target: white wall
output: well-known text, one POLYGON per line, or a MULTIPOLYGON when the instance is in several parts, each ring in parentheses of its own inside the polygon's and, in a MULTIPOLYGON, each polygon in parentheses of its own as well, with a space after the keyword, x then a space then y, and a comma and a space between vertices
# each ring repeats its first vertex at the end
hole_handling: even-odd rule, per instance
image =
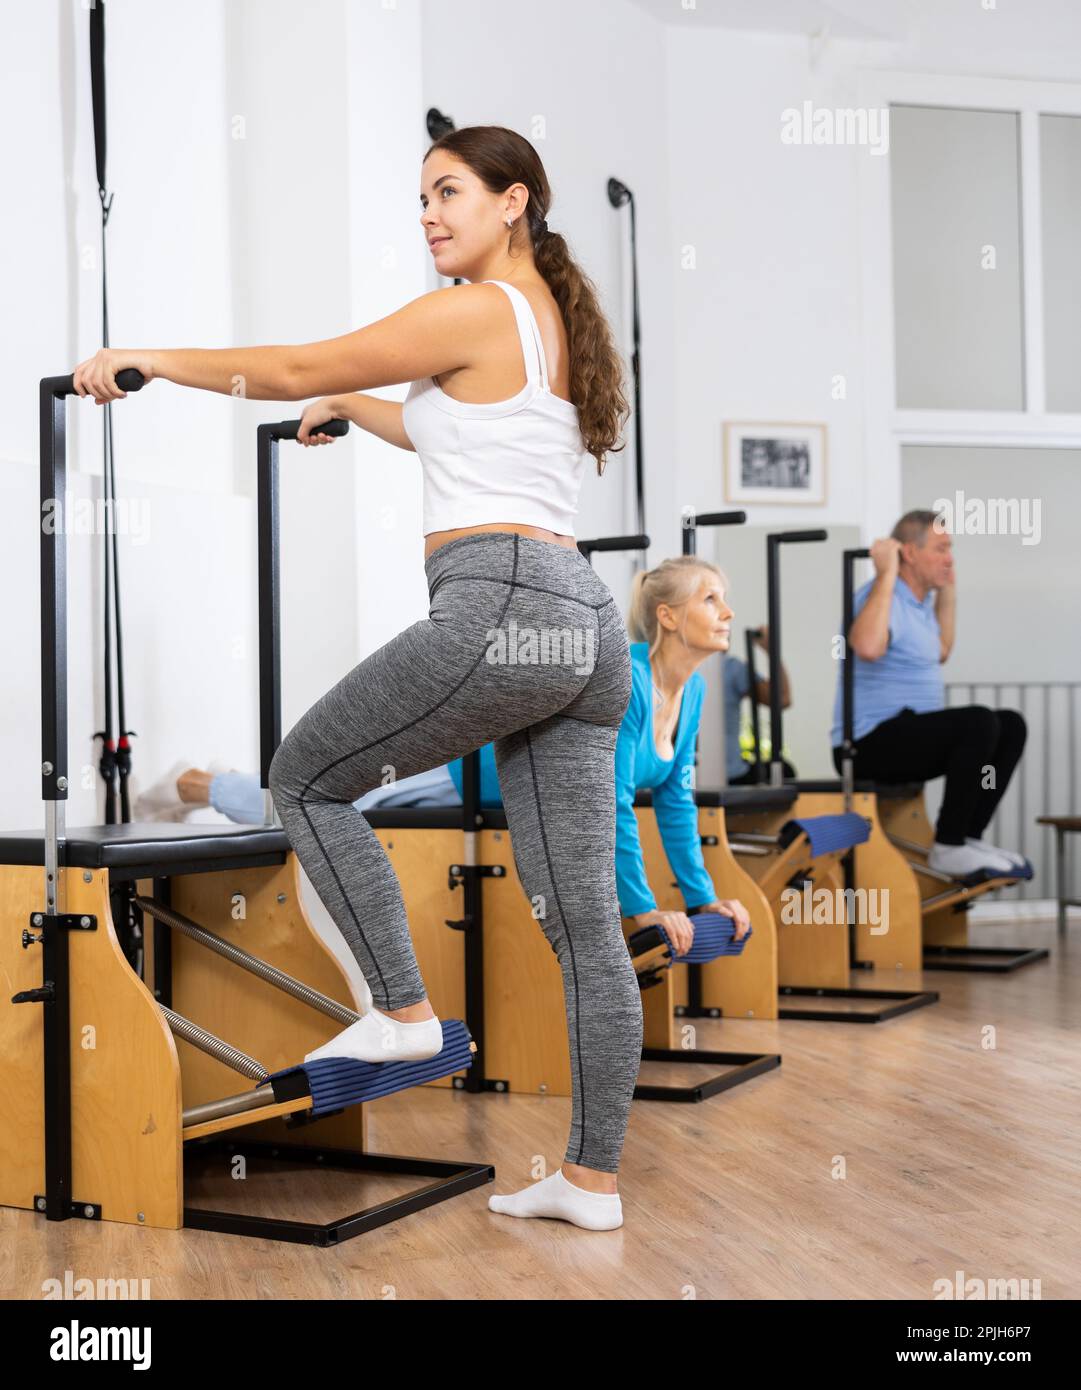
MULTIPOLYGON (((376 142, 384 162, 416 171, 418 139, 405 136, 420 100, 401 75, 419 72, 419 7, 403 2, 395 12, 333 0, 297 7, 282 0, 205 0, 180 8, 109 0, 106 29, 109 131, 108 186, 115 193, 108 229, 111 343, 165 347, 300 342, 341 334, 424 292, 422 256, 403 254, 392 276, 372 256, 375 244, 416 229, 381 177, 364 187, 348 171, 376 142)), ((129 726, 135 730, 135 776, 144 787, 179 758, 257 767, 257 653, 254 527, 255 425, 300 414, 301 405, 239 400, 159 382, 112 408, 119 496, 144 509, 151 543, 120 541, 129 726)), ((0 218, 2 285, 0 484, 5 589, 9 597, 2 694, 5 778, 0 787, 0 824, 10 828, 39 823, 39 623, 36 554, 38 495, 37 380, 68 371, 100 345, 100 211, 93 158, 87 11, 65 1, 18 11, 19 37, 0 51, 0 112, 6 129, 24 134, 8 143, 8 174, 21 195, 11 215, 0 218)), ((358 581, 383 539, 361 484, 380 493, 386 445, 353 432, 350 442, 308 453, 282 446, 283 720, 285 728, 372 647, 425 612, 424 582, 381 587, 379 604, 366 603, 358 581)), ((70 538, 70 826, 99 820, 101 800, 92 732, 102 726, 100 537, 70 538)), ((102 407, 69 402, 69 470, 76 495, 100 496, 102 407)), ((419 479, 405 472, 414 524, 404 526, 419 557, 419 479)))

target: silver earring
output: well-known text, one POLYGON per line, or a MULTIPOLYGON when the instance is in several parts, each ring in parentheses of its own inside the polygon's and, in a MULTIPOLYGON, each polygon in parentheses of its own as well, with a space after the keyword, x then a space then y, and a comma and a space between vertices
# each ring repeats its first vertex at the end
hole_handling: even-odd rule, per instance
POLYGON ((507 217, 506 222, 507 227, 513 227, 513 219, 507 217))

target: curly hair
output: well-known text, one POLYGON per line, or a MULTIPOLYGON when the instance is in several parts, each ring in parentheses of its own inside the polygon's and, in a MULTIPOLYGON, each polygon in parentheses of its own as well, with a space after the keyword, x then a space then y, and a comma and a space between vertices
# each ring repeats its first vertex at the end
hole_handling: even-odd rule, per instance
POLYGON ((450 132, 431 145, 424 158, 441 149, 468 166, 491 193, 502 193, 515 183, 523 183, 529 194, 526 214, 515 226, 509 242, 512 250, 527 236, 537 268, 549 286, 561 312, 567 333, 570 359, 570 398, 579 411, 579 426, 586 451, 597 460, 598 475, 603 475, 605 454, 619 451, 626 446, 618 441, 630 410, 623 391, 624 369, 607 320, 600 306, 596 288, 574 259, 561 232, 543 229, 552 203, 551 188, 541 160, 532 144, 513 130, 498 126, 473 126, 450 132))

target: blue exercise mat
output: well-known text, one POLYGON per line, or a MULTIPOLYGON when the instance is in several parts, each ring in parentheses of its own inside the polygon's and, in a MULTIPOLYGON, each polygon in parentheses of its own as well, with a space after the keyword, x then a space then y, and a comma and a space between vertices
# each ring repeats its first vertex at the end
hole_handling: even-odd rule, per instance
POLYGON ((868 840, 870 832, 867 820, 853 811, 839 814, 799 818, 787 821, 781 828, 779 839, 782 848, 787 848, 801 832, 806 833, 813 856, 817 857, 823 854, 851 848, 868 840))
POLYGON ((376 1099, 468 1068, 472 1065, 471 1036, 462 1020, 443 1020, 441 1024, 444 1047, 435 1057, 418 1061, 374 1063, 347 1058, 323 1058, 273 1073, 266 1079, 272 1083, 276 1080, 304 1075, 313 1101, 310 1113, 315 1116, 359 1103, 376 1099))

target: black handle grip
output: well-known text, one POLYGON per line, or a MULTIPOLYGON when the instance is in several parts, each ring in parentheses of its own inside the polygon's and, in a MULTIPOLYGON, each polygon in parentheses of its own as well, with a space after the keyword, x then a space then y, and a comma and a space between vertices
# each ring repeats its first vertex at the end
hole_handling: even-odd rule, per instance
POLYGON ((684 524, 693 524, 700 527, 709 526, 720 526, 746 524, 746 512, 742 510, 730 510, 732 511, 695 513, 692 517, 686 518, 684 524))
MULTIPOLYGON (((42 386, 54 396, 61 398, 76 394, 74 386, 74 373, 68 375, 42 379, 42 386)), ((143 374, 134 368, 124 368, 116 376, 116 383, 123 392, 134 392, 140 390, 146 384, 143 374)))
POLYGON ((577 542, 578 549, 587 556, 591 553, 597 551, 618 551, 646 549, 650 546, 650 536, 643 534, 630 535, 584 539, 577 542))
MULTIPOLYGON (((323 433, 335 438, 346 436, 349 429, 349 421, 340 419, 327 422, 315 428, 310 433, 323 433)), ((282 440, 296 440, 302 420, 285 420, 275 426, 276 437, 282 440)))
POLYGON ((824 529, 815 529, 811 530, 795 531, 771 534, 767 538, 768 542, 783 543, 817 542, 828 540, 828 532, 824 529))

